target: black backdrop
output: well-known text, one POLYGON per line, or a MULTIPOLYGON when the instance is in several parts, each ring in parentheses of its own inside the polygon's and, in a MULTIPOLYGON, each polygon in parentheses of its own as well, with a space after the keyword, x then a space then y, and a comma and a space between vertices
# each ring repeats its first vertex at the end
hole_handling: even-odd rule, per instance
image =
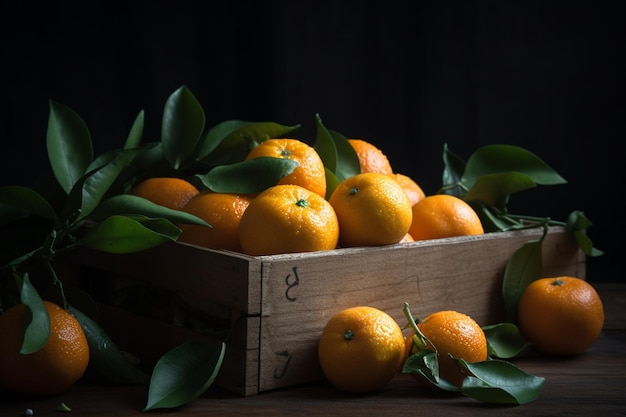
POLYGON ((163 1, 17 3, 0 5, 2 86, 0 121, 2 184, 27 184, 48 168, 45 145, 49 98, 74 108, 90 127, 96 153, 121 146, 139 110, 146 111, 146 141, 158 136, 163 106, 168 96, 181 85, 187 85, 202 104, 210 126, 224 120, 273 121, 288 125, 301 124, 300 138, 313 142, 315 113, 319 113, 325 126, 351 137, 363 137, 385 150, 395 170, 413 176, 429 194, 441 185, 443 143, 465 159, 479 146, 494 143, 521 145, 542 158, 568 180, 568 184, 526 191, 511 197, 510 210, 564 220, 573 209, 583 210, 595 225, 588 231, 596 246, 607 252, 603 257, 588 260, 588 276, 591 281, 623 280, 617 261, 624 233, 619 200, 625 173, 620 153, 625 132, 623 18, 621 2, 541 1, 336 1, 242 1, 220 2, 163 1))

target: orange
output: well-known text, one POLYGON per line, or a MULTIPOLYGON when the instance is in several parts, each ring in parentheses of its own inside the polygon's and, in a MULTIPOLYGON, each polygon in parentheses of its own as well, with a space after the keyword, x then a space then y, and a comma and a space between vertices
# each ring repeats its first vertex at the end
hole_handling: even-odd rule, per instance
POLYGON ((412 215, 410 202, 403 188, 390 176, 379 173, 361 173, 343 180, 335 189, 329 199, 337 214, 339 220, 340 230, 339 245, 345 247, 383 245, 399 243, 405 236, 411 227, 412 215))
POLYGON ((480 219, 477 214, 470 205, 460 198, 451 195, 443 194, 438 194, 425 197, 412 207, 413 218, 409 232, 416 241, 420 240, 444 238, 448 237, 483 234, 484 230, 480 219))
POLYGON ((89 349, 86 337, 77 319, 67 311, 54 303, 47 301, 43 301, 50 319, 50 335, 45 345, 38 351, 28 354, 20 354, 20 349, 23 342, 23 328, 24 316, 26 308, 23 304, 18 304, 5 311, 0 317, 0 385, 14 392, 23 394, 40 396, 58 394, 64 392, 82 377, 88 365, 89 359, 89 349))
POLYGON ((301 186, 285 184, 273 186, 262 192, 250 202, 240 221, 239 228, 239 239, 243 253, 256 256, 286 253, 318 251, 334 249, 337 245, 339 233, 339 225, 335 211, 328 201, 318 194, 301 186))
POLYGON ((582 353, 593 344, 600 335, 604 322, 604 310, 602 301, 592 285, 580 278, 567 276, 543 278, 534 281, 525 288, 518 303, 518 324, 523 335, 534 344, 538 351, 551 355, 576 355, 582 353))
POLYGON ((348 139, 349 143, 355 151, 358 157, 360 163, 361 173, 370 172, 382 173, 388 175, 393 175, 393 169, 386 155, 377 147, 368 141, 361 139, 348 139))
POLYGON ((220 249, 241 252, 241 247, 239 243, 238 231, 240 220, 249 204, 251 198, 244 195, 225 193, 218 193, 206 191, 195 196, 183 207, 182 211, 192 214, 206 221, 212 227, 188 224, 181 224, 177 225, 182 231, 178 241, 214 249, 220 249))
POLYGON ((404 189, 408 196, 412 207, 419 201, 425 198, 425 194, 421 186, 410 177, 406 175, 399 173, 394 174, 396 180, 404 189))
MULTIPOLYGON (((449 357, 449 353, 456 358, 461 358, 470 363, 485 361, 488 357, 487 342, 485 334, 477 322, 467 315, 456 311, 444 310, 432 314, 417 323, 418 328, 428 340, 431 349, 437 351, 440 377, 460 387, 465 376, 461 369, 455 361, 449 357)), ((407 346, 407 352, 416 353, 412 347, 407 346)), ((411 340, 412 334, 407 337, 407 344, 412 344, 411 340)))
POLYGON ((318 344, 318 356, 321 367, 326 378, 338 389, 350 392, 361 393, 371 392, 380 389, 386 384, 400 371, 405 359, 405 345, 403 333, 397 322, 389 315, 383 311, 373 307, 365 306, 359 306, 345 309, 332 316, 325 326, 318 344))
POLYGON ((262 142, 248 153, 246 160, 261 157, 287 158, 298 162, 299 165, 288 175, 282 178, 278 181, 277 185, 288 184, 299 185, 314 192, 324 198, 326 194, 326 177, 325 168, 322 159, 313 147, 299 140, 290 138, 279 138, 277 139, 270 139, 262 142))
POLYGON ((170 177, 153 177, 142 181, 137 184, 130 190, 130 194, 145 198, 152 202, 166 207, 172 209, 181 210, 190 199, 199 193, 199 190, 193 185, 187 181, 180 178, 170 177))

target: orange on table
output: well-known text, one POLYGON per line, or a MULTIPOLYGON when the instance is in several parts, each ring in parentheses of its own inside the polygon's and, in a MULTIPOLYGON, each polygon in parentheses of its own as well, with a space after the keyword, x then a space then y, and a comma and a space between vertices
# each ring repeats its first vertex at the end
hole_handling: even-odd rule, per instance
MULTIPOLYGON (((440 377, 460 387, 465 375, 455 361, 449 357, 449 353, 456 358, 462 358, 469 363, 480 362, 488 359, 487 340, 483 331, 476 321, 466 314, 451 310, 446 310, 433 313, 417 323, 418 328, 427 339, 438 354, 439 369, 440 377)), ((415 333, 407 335, 407 351, 411 354, 417 352, 417 347, 413 347, 412 337, 415 333)))
POLYGON ((458 236, 474 235, 483 234, 484 230, 482 224, 478 215, 468 203, 457 197, 445 194, 436 194, 434 195, 426 196, 412 207, 412 223, 409 232, 416 241, 420 240, 435 239, 458 236))
POLYGON ((174 177, 152 177, 138 183, 128 192, 133 195, 145 198, 156 204, 172 209, 181 210, 190 199, 199 193, 199 190, 189 182, 183 179, 174 177))
POLYGON ((318 344, 318 356, 322 370, 327 379, 338 389, 350 392, 361 393, 371 392, 380 389, 386 384, 401 370, 405 357, 405 347, 404 336, 401 329, 396 321, 384 311, 370 306, 357 306, 342 310, 330 318, 323 331, 318 344))
POLYGON ((380 149, 370 142, 363 139, 357 139, 355 138, 347 140, 355 151, 358 157, 360 163, 361 173, 370 172, 382 173, 388 175, 393 175, 393 169, 386 155, 380 149))
POLYGON ((412 206, 413 206, 419 201, 425 198, 425 194, 423 190, 419 184, 409 176, 400 173, 396 173, 395 176, 396 181, 403 187, 408 196, 412 206))
POLYGON ((26 309, 23 304, 16 304, 0 315, 0 386, 17 393, 39 396, 59 394, 67 390, 82 377, 87 368, 90 356, 88 342, 79 322, 73 315, 56 304, 44 300, 44 305, 48 313, 50 321, 50 335, 45 345, 36 352, 28 354, 21 354, 20 350, 23 342, 23 326, 26 309))
POLYGON ((183 207, 182 211, 192 214, 206 221, 212 227, 190 224, 179 224, 178 226, 182 231, 178 241, 214 249, 220 249, 241 252, 238 234, 239 224, 242 216, 251 201, 251 197, 239 194, 204 191, 195 196, 183 207))
POLYGON ((602 301, 593 286, 581 278, 569 276, 558 276, 541 278, 530 283, 522 293, 518 305, 518 323, 522 334, 533 343, 540 352, 550 355, 575 355, 583 353, 597 340, 604 324, 604 310, 602 301))
POLYGON ((239 239, 243 253, 255 256, 287 253, 329 250, 336 248, 339 235, 339 225, 336 214, 330 203, 318 194, 298 185, 284 184, 273 186, 262 192, 250 202, 240 221, 239 228, 239 239))
POLYGON ((300 164, 288 175, 282 178, 278 181, 277 185, 289 184, 298 185, 310 190, 323 197, 326 195, 326 174, 324 164, 321 158, 315 149, 306 143, 297 139, 289 138, 266 139, 248 153, 246 160, 261 157, 285 158, 296 161, 300 164))
POLYGON ((404 190, 394 178, 388 175, 380 173, 361 173, 348 178, 339 183, 329 199, 337 214, 339 221, 340 231, 339 244, 343 247, 368 246, 394 244, 400 242, 407 234, 411 225, 412 215, 410 202, 404 190))

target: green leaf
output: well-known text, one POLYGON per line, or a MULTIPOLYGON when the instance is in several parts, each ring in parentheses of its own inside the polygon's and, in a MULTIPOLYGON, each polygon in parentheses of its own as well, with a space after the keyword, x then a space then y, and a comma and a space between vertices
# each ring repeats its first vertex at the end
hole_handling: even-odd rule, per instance
POLYGON ((495 207, 501 211, 505 212, 509 199, 510 194, 536 187, 536 183, 531 178, 524 174, 517 172, 503 172, 505 173, 487 174, 477 179, 474 184, 465 195, 463 199, 467 201, 480 201, 489 206, 495 207))
POLYGON ((327 128, 323 124, 319 115, 320 114, 316 114, 316 139, 314 144, 314 148, 322 160, 326 169, 335 175, 337 168, 339 156, 338 155, 338 151, 333 137, 327 128))
POLYGON ((135 120, 124 145, 124 149, 133 149, 139 147, 143 134, 144 129, 145 117, 144 110, 141 110, 137 116, 135 120))
POLYGON ((443 160, 444 168, 442 176, 443 191, 447 194, 453 195, 462 198, 466 191, 460 186, 465 166, 465 161, 450 150, 447 143, 444 145, 443 160))
POLYGON ((537 399, 546 378, 530 375, 508 362, 501 360, 489 360, 481 362, 468 363, 462 359, 454 358, 475 376, 466 377, 463 381, 461 392, 467 396, 490 404, 526 404, 537 399))
POLYGON ((324 126, 318 113, 316 119, 317 133, 314 148, 320 156, 327 170, 333 173, 337 178, 340 181, 360 173, 360 164, 356 152, 345 137, 339 133, 328 129, 324 126))
POLYGON ((192 93, 186 86, 182 86, 170 95, 165 105, 161 129, 161 141, 163 145, 163 150, 165 158, 174 169, 178 169, 185 160, 192 154, 205 127, 205 113, 200 104, 192 93))
POLYGON ((254 122, 235 120, 230 120, 221 123, 213 127, 208 131, 201 144, 196 160, 201 161, 210 166, 217 166, 230 164, 243 161, 254 146, 271 138, 279 138, 284 137, 300 127, 300 125, 291 126, 287 126, 272 122, 254 122))
POLYGON ((475 200, 468 202, 480 218, 482 224, 485 232, 486 233, 519 229, 528 227, 528 226, 510 217, 493 206, 488 206, 482 201, 475 200))
POLYGON ((22 186, 4 186, 0 188, 0 225, 5 224, 4 217, 5 210, 9 210, 13 212, 27 216, 33 215, 55 221, 57 217, 54 209, 46 199, 33 189, 22 186))
POLYGON ((127 385, 147 385, 149 382, 149 376, 139 368, 127 355, 120 351, 115 343, 99 324, 91 318, 73 306, 69 306, 69 310, 76 318, 79 322, 86 336, 90 352, 89 367, 93 369, 113 383, 127 385))
POLYGON ((48 156, 54 175, 64 191, 68 194, 78 180, 84 175, 93 158, 93 147, 89 130, 81 118, 70 108, 50 99, 49 105, 50 109, 47 133, 47 148, 48 156))
POLYGON ((530 345, 529 341, 522 336, 517 326, 512 323, 501 323, 482 327, 486 337, 488 345, 488 353, 490 357, 495 357, 503 359, 513 358, 519 356, 526 351, 530 345))
POLYGON ((178 210, 174 210, 154 203, 144 198, 128 194, 120 194, 103 201, 92 214, 90 219, 95 220, 102 220, 114 215, 139 215, 151 218, 161 218, 166 219, 176 224, 181 223, 185 223, 206 226, 210 226, 206 221, 189 213, 178 210))
POLYGON ((280 179, 289 174, 299 165, 298 162, 290 159, 269 157, 260 157, 249 160, 231 164, 218 166, 210 170, 207 174, 201 175, 196 175, 201 181, 205 187, 215 192, 238 193, 247 194, 260 192, 276 184, 280 179))
POLYGON ((568 217, 566 224, 566 229, 572 233, 578 245, 587 256, 594 257, 600 256, 604 254, 604 252, 594 247, 592 242, 587 233, 587 229, 592 226, 591 221, 586 217, 582 211, 574 210, 568 217))
POLYGON ((179 171, 173 169, 164 157, 163 150, 163 146, 161 142, 149 142, 137 149, 137 156, 131 162, 124 173, 124 179, 131 178, 131 182, 136 183, 145 178, 164 176, 179 176, 179 171))
POLYGON ((123 216, 111 216, 93 228, 89 230, 85 236, 76 243, 78 245, 87 247, 110 253, 121 254, 130 253, 151 248, 170 241, 175 241, 180 234, 181 230, 169 221, 165 219, 153 219, 123 216))
POLYGON ((459 388, 455 385, 439 376, 439 365, 437 353, 428 349, 422 349, 413 354, 408 357, 404 364, 402 372, 406 374, 410 374, 422 379, 441 389, 454 392, 458 392, 459 388))
POLYGON ((213 165, 219 165, 236 162, 243 160, 251 148, 255 146, 254 143, 259 143, 269 137, 256 138, 247 136, 244 132, 250 128, 254 136, 256 129, 263 130, 258 127, 254 128, 255 122, 236 120, 229 120, 220 123, 210 128, 202 140, 198 147, 198 153, 195 158, 200 161, 204 160, 213 165), (232 154, 237 154, 238 156, 233 158, 232 154))
POLYGON ((541 277, 543 264, 542 247, 544 235, 541 239, 525 242, 523 246, 514 252, 507 263, 505 270, 502 287, 504 302, 508 321, 512 323, 517 323, 517 310, 520 297, 527 286, 532 282, 541 277))
POLYGON ((51 329, 49 316, 46 308, 36 289, 30 282, 29 275, 26 273, 23 275, 14 274, 20 293, 20 302, 25 305, 24 315, 24 337, 22 345, 20 349, 20 354, 31 354, 41 349, 47 342, 51 329))
POLYGON ((87 175, 82 183, 81 190, 81 207, 80 205, 81 214, 79 218, 86 218, 95 210, 120 175, 130 164, 137 155, 138 150, 124 150, 115 155, 111 162, 94 171, 87 175))
POLYGON ((164 355, 155 366, 150 383, 147 403, 143 411, 164 408, 174 408, 190 403, 204 393, 213 383, 221 367, 226 347, 225 343, 215 343, 199 341, 189 341, 173 349, 164 355))
POLYGON ((361 172, 360 163, 355 150, 345 137, 339 133, 329 129, 330 134, 334 141, 337 151, 337 166, 335 172, 335 174, 338 178, 343 180, 358 174, 361 172))
POLYGON ((488 145, 480 148, 473 153, 468 160, 464 171, 462 181, 469 190, 479 178, 485 175, 510 172, 518 172, 527 176, 533 181, 538 184, 545 185, 554 185, 568 182, 536 155, 523 148, 517 146, 497 144, 495 145, 488 145))
POLYGON ((340 181, 338 177, 326 167, 325 168, 326 180, 327 186, 326 193, 326 197, 325 195, 326 200, 329 200, 332 194, 341 181, 340 181))

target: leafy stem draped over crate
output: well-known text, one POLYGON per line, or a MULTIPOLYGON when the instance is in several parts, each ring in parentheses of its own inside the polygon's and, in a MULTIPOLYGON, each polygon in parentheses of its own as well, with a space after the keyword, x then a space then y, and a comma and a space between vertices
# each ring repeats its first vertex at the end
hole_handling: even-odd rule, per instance
MULTIPOLYGON (((46 141, 46 147, 52 172, 51 182, 40 190, 20 185, 0 187, 0 226, 2 233, 0 304, 2 311, 19 301, 27 306, 30 320, 24 324, 23 352, 35 352, 46 343, 50 328, 40 294, 45 280, 32 281, 33 275, 43 270, 65 306, 77 316, 95 353, 90 365, 113 381, 120 383, 150 383, 149 397, 145 410, 178 406, 194 400, 211 385, 220 366, 228 340, 202 348, 196 343, 186 344, 166 354, 148 377, 120 352, 98 324, 96 314, 84 314, 76 307, 94 305, 88 294, 72 289, 59 271, 64 253, 82 247, 118 254, 132 253, 177 240, 180 234, 177 224, 186 223, 211 226, 196 216, 163 207, 127 193, 131 187, 143 179, 156 176, 170 176, 188 179, 200 188, 217 192, 256 193, 272 185, 296 167, 292 160, 273 158, 244 159, 250 149, 265 140, 295 134, 300 125, 289 126, 271 122, 226 121, 206 129, 204 110, 190 90, 184 85, 171 94, 164 106, 159 141, 143 142, 144 112, 140 111, 120 148, 94 156, 91 133, 78 114, 64 105, 51 100, 46 141)), ((566 182, 539 158, 524 149, 507 145, 492 145, 477 150, 466 163, 444 146, 444 171, 442 192, 454 194, 470 202, 480 214, 488 232, 560 224, 568 227, 585 253, 591 257, 601 254, 591 243, 585 232, 591 224, 580 211, 574 211, 565 224, 550 219, 512 215, 505 210, 509 195, 540 184, 560 184, 566 182)), ((344 136, 324 126, 320 117, 315 115, 317 131, 314 146, 325 164, 329 196, 339 182, 360 172, 358 158, 344 136)))

